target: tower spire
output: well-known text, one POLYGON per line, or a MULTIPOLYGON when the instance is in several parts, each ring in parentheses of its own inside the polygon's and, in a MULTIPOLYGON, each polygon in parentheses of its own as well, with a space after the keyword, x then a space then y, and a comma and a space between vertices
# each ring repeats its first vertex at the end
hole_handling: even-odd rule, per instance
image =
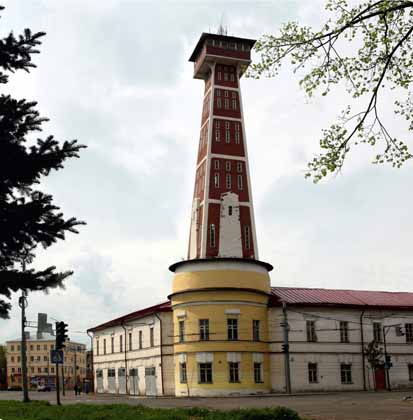
POLYGON ((205 84, 194 192, 192 208, 190 236, 188 255, 188 259, 229 257, 258 259, 258 255, 247 151, 240 85, 240 79, 251 61, 249 53, 256 40, 227 36, 222 25, 218 34, 203 33, 190 59, 194 64, 194 78, 203 79, 205 84))

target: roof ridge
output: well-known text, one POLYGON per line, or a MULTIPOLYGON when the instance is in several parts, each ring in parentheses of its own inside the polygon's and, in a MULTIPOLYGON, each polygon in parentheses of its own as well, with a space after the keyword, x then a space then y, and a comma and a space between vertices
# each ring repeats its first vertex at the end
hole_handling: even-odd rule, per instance
POLYGON ((392 291, 378 290, 356 289, 346 289, 330 288, 314 287, 310 287, 288 286, 271 286, 271 289, 289 289, 310 290, 329 290, 333 291, 352 292, 366 292, 395 294, 397 293, 402 294, 409 293, 413 294, 413 291, 392 291))

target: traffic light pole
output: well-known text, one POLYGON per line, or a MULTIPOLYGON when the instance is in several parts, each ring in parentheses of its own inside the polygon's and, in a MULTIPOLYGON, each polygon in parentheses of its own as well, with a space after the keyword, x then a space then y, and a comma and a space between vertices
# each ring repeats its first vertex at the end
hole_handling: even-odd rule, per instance
POLYGON ((65 395, 65 384, 64 367, 64 355, 63 357, 63 363, 61 364, 62 370, 62 393, 64 397, 65 395))
MULTIPOLYGON (((28 391, 27 364, 26 339, 26 335, 25 330, 26 320, 25 311, 27 304, 26 292, 23 290, 20 298, 19 299, 19 305, 21 308, 21 359, 22 374, 23 396, 23 402, 30 402, 28 391)), ((23 271, 25 271, 25 264, 24 260, 22 264, 23 266, 23 271)))
POLYGON ((60 396, 60 390, 59 373, 59 364, 57 363, 55 364, 56 368, 56 395, 57 405, 61 405, 60 396))

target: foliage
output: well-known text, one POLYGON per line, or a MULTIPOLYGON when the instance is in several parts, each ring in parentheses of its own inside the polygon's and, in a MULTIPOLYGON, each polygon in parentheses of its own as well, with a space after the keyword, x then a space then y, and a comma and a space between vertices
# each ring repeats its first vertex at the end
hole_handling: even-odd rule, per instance
POLYGON ((381 146, 372 163, 388 163, 398 168, 407 160, 413 157, 404 141, 393 136, 388 124, 384 122, 382 110, 387 105, 383 93, 396 89, 399 98, 394 104, 394 112, 400 115, 406 120, 408 130, 413 130, 413 97, 409 89, 412 83, 413 47, 413 1, 403 0, 364 0, 350 7, 347 0, 327 0, 325 8, 331 16, 318 30, 292 22, 284 24, 277 35, 264 35, 256 44, 255 49, 260 55, 259 61, 252 65, 249 75, 256 78, 263 76, 275 77, 283 63, 289 58, 295 69, 305 70, 305 75, 299 83, 310 98, 319 89, 324 97, 339 83, 343 81, 349 94, 361 108, 353 112, 351 106, 345 107, 337 121, 324 130, 320 142, 322 153, 309 162, 306 177, 311 177, 316 183, 328 174, 340 171, 351 148, 363 143, 373 146, 381 146))
POLYGON ((0 401, 0 411, 2 418, 10 420, 22 419, 27 420, 54 419, 58 418, 62 420, 99 420, 103 419, 108 420, 186 420, 300 420, 298 414, 287 408, 280 407, 261 409, 245 409, 226 411, 210 410, 197 408, 187 409, 155 409, 142 406, 133 406, 124 404, 108 405, 95 405, 87 404, 65 405, 61 406, 51 405, 46 402, 37 402, 26 404, 20 402, 10 401, 0 401))
POLYGON ((378 342, 374 340, 373 339, 366 347, 364 351, 368 361, 370 365, 373 370, 380 366, 383 362, 383 351, 378 342))
MULTIPOLYGON (((62 285, 62 281, 73 272, 56 272, 54 265, 38 272, 32 269, 23 272, 18 266, 24 261, 29 262, 33 259, 36 246, 40 244, 45 248, 64 238, 66 232, 77 233, 76 226, 84 223, 72 218, 65 219, 57 206, 53 204, 53 197, 33 187, 41 182, 42 177, 49 175, 51 171, 63 168, 63 163, 66 159, 76 157, 83 146, 78 144, 76 140, 66 141, 61 144, 50 135, 43 139, 39 138, 35 141, 30 136, 40 131, 47 118, 41 117, 36 108, 37 102, 13 98, 9 95, 1 94, 0 99, 0 278, 0 295, 10 298, 12 293, 21 290, 45 290, 62 285)), ((12 33, 0 40, 0 84, 7 84, 10 74, 22 69, 27 72, 35 66, 31 56, 38 53, 37 47, 44 32, 32 33, 29 29, 25 29, 23 34, 17 37, 12 33)), ((9 303, 0 298, 0 317, 6 318, 11 307, 9 303)))

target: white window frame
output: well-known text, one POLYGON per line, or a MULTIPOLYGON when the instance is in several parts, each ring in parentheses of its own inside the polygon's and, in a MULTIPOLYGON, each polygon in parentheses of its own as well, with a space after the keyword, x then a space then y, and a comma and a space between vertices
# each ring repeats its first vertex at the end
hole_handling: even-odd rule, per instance
POLYGON ((227 189, 231 189, 232 183, 231 174, 226 174, 226 187, 227 189))
POLYGON ((243 178, 241 174, 238 174, 237 177, 237 182, 238 190, 242 191, 243 189, 243 178))
POLYGON ((209 244, 211 248, 215 248, 216 246, 216 235, 215 224, 210 224, 209 240, 209 244))

